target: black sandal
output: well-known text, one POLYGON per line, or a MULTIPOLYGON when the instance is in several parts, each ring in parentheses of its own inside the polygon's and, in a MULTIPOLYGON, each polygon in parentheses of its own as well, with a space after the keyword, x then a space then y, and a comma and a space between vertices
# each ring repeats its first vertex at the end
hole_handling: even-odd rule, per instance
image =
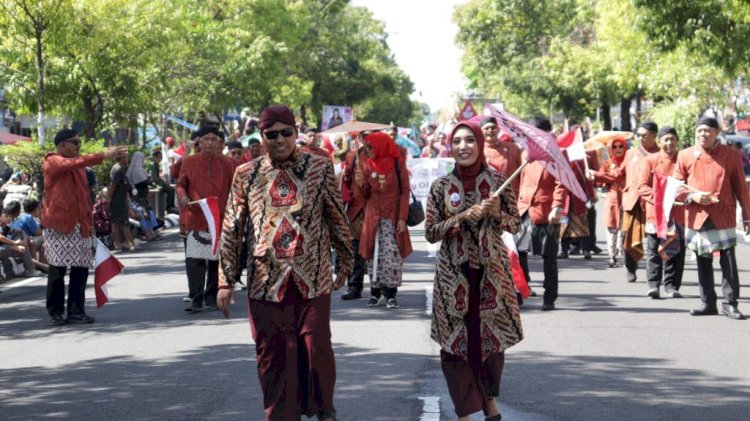
POLYGON ((502 416, 499 412, 497 415, 485 417, 485 421, 500 421, 502 420, 502 416))

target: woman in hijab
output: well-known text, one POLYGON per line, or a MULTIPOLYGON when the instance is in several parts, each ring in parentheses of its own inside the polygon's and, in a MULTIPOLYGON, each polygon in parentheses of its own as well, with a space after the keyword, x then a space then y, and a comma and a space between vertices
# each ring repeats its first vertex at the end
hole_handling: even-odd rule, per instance
POLYGON ((371 297, 367 305, 372 307, 381 305, 384 296, 387 308, 397 308, 399 305, 396 299, 397 288, 401 285, 403 260, 411 254, 412 248, 406 223, 408 212, 410 192, 409 174, 405 164, 405 150, 401 150, 390 136, 382 132, 376 132, 364 137, 367 159, 362 161, 363 192, 366 199, 364 218, 359 249, 360 254, 367 262, 367 268, 371 281, 371 297), (377 260, 375 257, 376 241, 378 245, 377 260), (378 266, 373 268, 376 260, 378 266))
POLYGON ((132 185, 133 184, 137 191, 136 201, 143 207, 149 207, 148 196, 149 180, 149 176, 144 167, 145 157, 143 153, 139 152, 135 152, 132 156, 128 170, 126 175, 132 185))
POLYGON ((589 178, 596 182, 603 183, 607 189, 607 196, 605 206, 605 216, 604 220, 607 225, 608 233, 607 239, 609 256, 609 267, 617 267, 618 263, 617 258, 622 251, 622 245, 623 239, 620 227, 622 210, 623 190, 625 186, 625 174, 622 170, 622 166, 627 148, 627 143, 625 139, 621 138, 615 138, 610 144, 608 150, 609 158, 603 162, 598 171, 589 170, 589 178))
POLYGON ((457 164, 452 172, 433 181, 428 199, 426 222, 426 239, 433 244, 442 241, 438 255, 434 285, 431 336, 441 347, 441 364, 459 421, 469 420, 472 413, 482 410, 487 420, 500 420, 501 416, 495 399, 498 395, 504 363, 504 351, 522 340, 523 335, 518 304, 508 255, 501 237, 504 230, 515 234, 521 223, 513 190, 507 187, 499 196, 492 195, 505 180, 505 176, 487 166, 484 155, 484 137, 482 131, 473 121, 462 121, 455 126, 449 137, 450 150, 457 164))

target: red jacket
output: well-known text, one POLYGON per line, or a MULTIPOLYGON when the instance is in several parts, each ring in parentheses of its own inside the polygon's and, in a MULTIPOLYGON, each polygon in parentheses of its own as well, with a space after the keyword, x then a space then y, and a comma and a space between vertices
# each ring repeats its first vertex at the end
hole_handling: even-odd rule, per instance
POLYGON ((362 147, 358 152, 351 151, 346 155, 342 179, 343 191, 347 192, 344 198, 346 206, 346 213, 350 222, 355 220, 364 209, 366 201, 364 190, 365 183, 362 172, 362 163, 368 158, 362 147), (355 164, 355 153, 359 155, 355 164))
MULTIPOLYGON (((410 184, 408 170, 405 164, 405 149, 400 149, 402 158, 399 162, 399 169, 401 180, 401 193, 399 189, 395 166, 386 176, 383 186, 380 186, 376 172, 363 161, 359 161, 363 164, 362 173, 366 200, 365 209, 365 220, 363 225, 359 251, 361 256, 366 259, 370 259, 373 255, 378 224, 380 219, 390 219, 393 223, 395 231, 399 220, 407 221, 410 197, 410 184)), ((407 227, 404 232, 395 234, 401 257, 405 258, 413 252, 407 227)))
MULTIPOLYGON (((225 210, 235 170, 238 162, 222 155, 208 156, 202 152, 180 159, 181 167, 176 192, 179 200, 186 196, 191 202, 212 196, 217 196, 220 211, 219 220, 223 220, 225 210)), ((208 229, 206 220, 200 207, 196 205, 189 205, 184 211, 186 231, 204 231, 208 229)))
POLYGON ((520 190, 518 200, 518 206, 519 214, 522 216, 528 211, 532 224, 544 224, 548 223, 548 217, 553 207, 557 207, 562 208, 565 204, 568 193, 566 188, 547 171, 542 163, 535 161, 525 167, 521 174, 520 190))
POLYGON ((626 211, 632 211, 636 204, 640 204, 641 200, 638 188, 641 171, 641 165, 649 155, 661 151, 656 144, 648 150, 641 147, 630 149, 627 151, 621 167, 625 172, 626 179, 623 191, 623 209, 626 211))
MULTIPOLYGON (((673 174, 677 156, 671 157, 663 151, 650 155, 642 165, 642 170, 639 182, 638 190, 641 197, 645 203, 646 221, 648 223, 656 224, 656 215, 654 202, 653 179, 653 173, 659 173, 666 176, 670 176, 673 174)), ((684 225, 684 210, 682 206, 673 206, 670 215, 670 219, 681 225, 684 225)))
POLYGON ((715 203, 705 206, 694 203, 685 206, 685 226, 698 231, 709 217, 717 230, 736 227, 736 204, 738 200, 742 209, 743 221, 750 221, 750 198, 738 150, 719 143, 710 151, 706 151, 700 146, 694 146, 679 152, 674 172, 674 177, 685 182, 690 186, 709 193, 719 199, 719 203, 715 203))
POLYGON ((84 155, 74 158, 67 158, 57 153, 49 153, 44 157, 43 170, 45 191, 44 196, 44 208, 42 218, 42 226, 67 234, 71 233, 77 223, 81 223, 81 233, 83 237, 88 237, 93 223, 93 213, 89 195, 88 184, 85 167, 100 164, 104 159, 104 154, 100 153, 84 155))
MULTIPOLYGON (((522 163, 522 155, 521 150, 518 145, 511 141, 499 141, 493 145, 485 143, 484 153, 488 164, 507 178, 511 176, 522 163)), ((518 197, 520 182, 520 177, 516 177, 510 184, 517 198, 518 197)))
POLYGON ((597 182, 605 183, 608 189, 606 199, 604 220, 607 227, 618 229, 620 228, 620 210, 622 205, 623 191, 625 183, 625 174, 614 162, 607 160, 602 163, 601 169, 594 172, 594 180, 597 182))

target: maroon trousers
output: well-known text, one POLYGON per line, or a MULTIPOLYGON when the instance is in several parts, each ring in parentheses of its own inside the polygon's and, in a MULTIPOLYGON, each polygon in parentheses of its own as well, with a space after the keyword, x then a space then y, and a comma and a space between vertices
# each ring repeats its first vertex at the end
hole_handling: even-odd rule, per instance
POLYGON ((480 298, 480 282, 482 275, 482 270, 470 270, 469 277, 470 288, 469 297, 469 310, 464 319, 467 327, 468 341, 468 361, 457 355, 451 354, 441 350, 441 366, 446 379, 450 395, 453 402, 456 414, 460 418, 482 410, 486 412, 485 401, 499 395, 500 384, 504 365, 504 352, 491 354, 483 362, 481 353, 480 314, 479 310, 480 298))
POLYGON ((302 298, 294 284, 290 282, 283 300, 279 303, 249 299, 249 316, 253 338, 256 344, 256 354, 258 375, 263 393, 266 421, 277 421, 298 420, 302 414, 310 417, 316 415, 330 416, 334 415, 333 396, 336 375, 334 355, 331 343, 330 320, 331 295, 327 295, 308 300, 302 298))

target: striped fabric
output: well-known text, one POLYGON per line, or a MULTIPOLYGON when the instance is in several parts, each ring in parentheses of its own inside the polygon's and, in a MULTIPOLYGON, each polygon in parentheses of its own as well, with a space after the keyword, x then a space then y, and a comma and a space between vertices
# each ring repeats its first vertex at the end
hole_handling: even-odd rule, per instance
POLYGON ((715 229, 711 223, 711 228, 706 228, 710 221, 708 221, 701 230, 696 231, 686 227, 685 231, 686 247, 701 256, 706 257, 710 257, 714 251, 718 251, 728 249, 736 246, 737 242, 736 237, 736 232, 735 228, 721 229, 715 229))

